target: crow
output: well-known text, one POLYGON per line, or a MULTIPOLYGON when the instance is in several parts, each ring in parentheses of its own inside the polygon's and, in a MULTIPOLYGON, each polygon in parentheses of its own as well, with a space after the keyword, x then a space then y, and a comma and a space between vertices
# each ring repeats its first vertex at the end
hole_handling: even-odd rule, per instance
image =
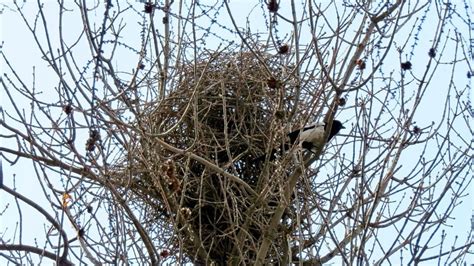
POLYGON ((289 140, 289 144, 292 145, 298 140, 301 145, 301 147, 311 151, 319 145, 323 145, 325 142, 329 142, 340 130, 345 128, 340 121, 334 120, 332 124, 331 129, 329 133, 327 141, 323 140, 327 125, 326 122, 312 124, 301 129, 296 130, 288 134, 289 140))
MULTIPOLYGON (((291 146, 297 143, 303 148, 311 152, 315 152, 318 147, 322 147, 325 143, 330 141, 340 130, 345 128, 340 121, 334 119, 326 141, 324 141, 324 135, 326 130, 327 124, 326 122, 321 122, 309 125, 297 130, 291 132, 287 134, 288 138, 287 142, 281 146, 280 154, 283 154, 284 150, 289 150, 291 146)), ((265 160, 265 154, 255 159, 255 164, 257 165, 265 160)), ((270 161, 276 158, 277 149, 272 149, 269 159, 270 161)))

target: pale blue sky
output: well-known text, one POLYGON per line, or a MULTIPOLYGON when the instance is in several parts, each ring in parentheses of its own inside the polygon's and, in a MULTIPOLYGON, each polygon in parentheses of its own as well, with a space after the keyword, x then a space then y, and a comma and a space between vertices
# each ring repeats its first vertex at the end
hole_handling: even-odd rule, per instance
MULTIPOLYGON (((6 8, 0 16, 1 20, 0 35, 4 45, 2 49, 16 69, 18 75, 23 78, 27 85, 32 85, 32 72, 34 67, 36 76, 35 85, 43 93, 40 97, 47 99, 53 99, 57 98, 53 89, 57 84, 57 79, 51 73, 51 69, 44 64, 32 37, 18 15, 6 8)), ((16 186, 17 190, 24 195, 31 195, 39 205, 49 206, 48 200, 43 195, 31 163, 22 158, 16 165, 11 166, 3 161, 3 169, 4 183, 10 187, 16 186), (16 175, 16 183, 12 180, 16 175)), ((441 108, 447 96, 443 88, 449 86, 449 80, 445 79, 443 75, 438 75, 433 83, 440 87, 438 93, 430 93, 422 103, 422 111, 417 114, 416 120, 420 127, 428 126, 432 121, 436 121, 441 114, 441 108)), ((456 212, 456 220, 449 222, 453 227, 445 229, 449 232, 445 245, 451 244, 455 235, 464 236, 470 229, 474 203, 474 196, 470 193, 456 212)), ((43 236, 47 229, 42 221, 38 220, 39 215, 28 207, 24 207, 21 214, 23 218, 23 243, 33 244, 36 238, 40 246, 43 245, 43 236)), ((0 190, 0 212, 8 205, 10 206, 1 217, 0 226, 0 232, 5 232, 7 236, 14 237, 15 223, 19 214, 11 197, 0 190), (6 220, 7 217, 16 217, 11 220, 6 220)), ((65 25, 68 29, 65 39, 70 42, 75 39, 82 27, 79 22, 79 14, 71 11, 65 18, 65 25)), ((253 7, 243 0, 233 0, 232 3, 236 21, 245 28, 249 8, 259 9, 258 5, 253 7)), ((120 61, 116 62, 117 68, 129 72, 138 58, 134 53, 123 50, 120 61)), ((125 32, 138 38, 131 38, 125 41, 132 46, 138 47, 140 28, 135 21, 128 23, 125 32)), ((467 68, 460 67, 455 70, 456 76, 455 83, 464 86, 472 83, 466 79, 467 68)), ((423 40, 414 50, 416 54, 425 53, 431 45, 429 31, 426 36, 420 36, 423 40)), ((413 73, 422 73, 429 57, 423 57, 414 62, 413 73)), ((350 122, 354 115, 351 110, 342 110, 338 115, 340 119, 350 122)), ((56 17, 55 1, 49 1, 45 6, 46 12, 51 12, 50 17, 56 17)), ((262 19, 262 23, 252 23, 253 33, 259 32, 266 33, 266 28, 262 19)), ((398 64, 398 54, 394 48, 391 56, 387 57, 385 64, 398 64)), ((89 58, 88 47, 81 43, 84 47, 84 55, 76 54, 80 65, 89 58)), ((8 101, 4 100, 6 96, 4 92, 0 90, 0 100, 1 106, 5 111, 10 108, 8 101)), ((254 22, 260 20, 260 9, 251 13, 250 20, 254 22)), ((231 23, 226 22, 225 10, 223 9, 219 18, 222 24, 228 25, 232 28, 231 23)), ((35 15, 34 9, 29 9, 27 4, 25 10, 30 22, 35 15)), ((19 97, 17 103, 25 108, 29 108, 29 102, 19 97)), ((456 28, 466 39, 469 34, 469 28, 456 28)), ((403 165, 412 165, 417 158, 411 158, 407 156, 403 165)), ((236 38, 224 30, 221 30, 219 37, 236 38)), ((57 20, 49 19, 51 29, 57 29, 57 20)), ((208 45, 218 47, 218 42, 209 38, 208 45)), ((0 65, 0 73, 8 72, 5 66, 0 65)), ((3 143, 2 146, 14 146, 15 143, 3 143)), ((52 34, 53 41, 59 39, 58 35, 52 34)), ((282 8, 283 15, 291 10, 282 8)), ((471 133, 467 130, 459 133, 468 135, 471 133)), ((474 262, 474 256, 471 254, 469 261, 474 262)), ((446 71, 450 71, 450 66, 445 64, 446 71)), ((436 147, 429 147, 432 151, 436 153, 436 147)), ((73 232, 71 227, 65 227, 69 232, 73 232)), ((279 35, 284 36, 284 28, 279 35)), ((458 2, 459 6, 463 4, 462 0, 458 2)), ((291 29, 287 29, 287 33, 291 34, 291 29)), ((0 256, 0 265, 4 262, 0 256)), ((412 28, 404 28, 408 32, 412 28)), ((472 101, 473 95, 468 96, 472 101)), ((474 188, 471 183, 471 192, 474 188)), ((474 35, 472 29, 470 35, 474 35)))

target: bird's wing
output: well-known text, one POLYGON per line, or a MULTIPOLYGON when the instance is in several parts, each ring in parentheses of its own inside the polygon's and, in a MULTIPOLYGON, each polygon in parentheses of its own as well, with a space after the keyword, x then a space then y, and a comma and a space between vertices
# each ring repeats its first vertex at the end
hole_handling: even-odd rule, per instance
POLYGON ((318 132, 322 130, 323 135, 324 133, 325 123, 323 122, 318 122, 305 126, 304 128, 293 131, 288 134, 288 136, 290 140, 290 144, 294 144, 295 143, 297 139, 301 141, 302 139, 303 141, 307 139, 309 135, 314 134, 315 130, 318 132))
POLYGON ((325 127, 325 123, 316 123, 316 124, 306 127, 302 131, 299 136, 299 141, 302 142, 302 141, 314 143, 315 144, 322 141, 324 139, 325 127))
POLYGON ((317 127, 321 127, 325 128, 326 124, 325 122, 315 122, 317 123, 313 123, 304 127, 303 130, 304 131, 306 131, 313 128, 317 127))
POLYGON ((291 145, 295 143, 298 137, 301 130, 302 129, 298 129, 298 130, 293 131, 289 133, 288 132, 288 137, 290 141, 290 143, 291 145))

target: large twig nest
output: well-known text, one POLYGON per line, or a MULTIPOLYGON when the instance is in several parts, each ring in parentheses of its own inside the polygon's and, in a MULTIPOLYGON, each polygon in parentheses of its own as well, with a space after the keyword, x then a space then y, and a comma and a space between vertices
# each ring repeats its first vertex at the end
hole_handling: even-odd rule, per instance
POLYGON ((276 126, 271 122, 285 117, 294 99, 293 88, 284 84, 291 84, 292 78, 285 79, 277 57, 273 57, 265 53, 256 54, 248 51, 225 52, 204 55, 194 64, 184 65, 175 81, 177 85, 167 97, 152 108, 141 119, 140 124, 144 133, 138 136, 139 147, 130 152, 131 187, 138 197, 151 204, 154 211, 153 217, 172 218, 181 227, 179 236, 186 232, 185 244, 188 254, 196 260, 204 260, 227 261, 229 254, 232 250, 240 227, 248 220, 247 244, 255 244, 260 239, 260 233, 270 216, 268 206, 256 207, 251 196, 240 186, 203 164, 187 156, 165 148, 157 142, 157 138, 184 151, 194 154, 218 166, 226 172, 239 177, 257 191, 261 172, 254 162, 257 157, 265 153, 269 143, 275 136, 273 131, 276 126), (253 206, 253 213, 245 212, 253 206))

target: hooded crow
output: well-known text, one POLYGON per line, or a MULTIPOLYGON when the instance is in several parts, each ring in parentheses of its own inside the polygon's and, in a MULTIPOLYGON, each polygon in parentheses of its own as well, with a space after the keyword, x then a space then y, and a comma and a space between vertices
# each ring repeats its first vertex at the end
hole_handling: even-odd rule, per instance
POLYGON ((340 130, 345 128, 340 121, 334 120, 332 124, 331 129, 329 133, 327 141, 324 141, 324 135, 326 130, 327 124, 326 122, 312 124, 301 129, 296 130, 288 134, 289 140, 289 144, 292 145, 298 140, 301 146, 306 149, 311 151, 315 148, 319 146, 324 144, 325 142, 329 142, 340 130))
MULTIPOLYGON (((324 141, 324 137, 327 126, 327 122, 322 122, 309 125, 297 130, 293 131, 288 134, 288 142, 282 145, 280 153, 283 154, 283 150, 289 150, 290 147, 295 144, 299 144, 303 148, 314 153, 316 148, 321 147, 327 142, 329 142, 340 130, 345 128, 340 121, 334 119, 328 136, 327 141, 324 141)), ((269 160, 274 160, 276 157, 277 149, 273 149, 270 155, 269 160)), ((263 155, 254 160, 258 164, 265 160, 265 155, 263 155)))

